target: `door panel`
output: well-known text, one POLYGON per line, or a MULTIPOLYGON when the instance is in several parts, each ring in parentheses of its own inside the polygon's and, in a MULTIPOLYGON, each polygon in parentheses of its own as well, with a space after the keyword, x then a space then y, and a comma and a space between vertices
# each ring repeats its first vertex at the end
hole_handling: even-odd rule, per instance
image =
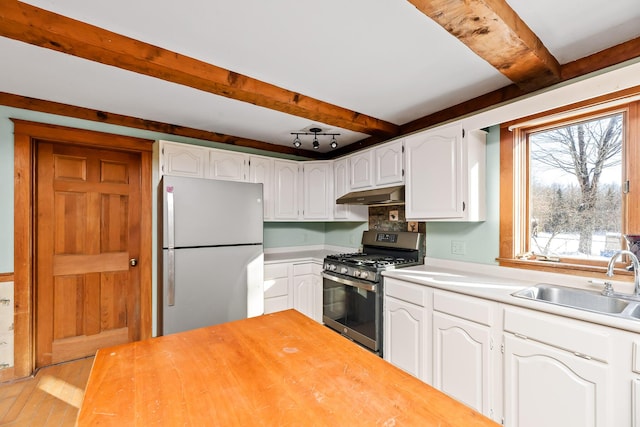
POLYGON ((139 269, 129 266, 129 259, 140 257, 140 202, 141 198, 140 177, 140 154, 41 142, 37 145, 36 288, 36 366, 43 366, 92 354, 100 347, 132 341, 140 338, 140 288, 139 269))

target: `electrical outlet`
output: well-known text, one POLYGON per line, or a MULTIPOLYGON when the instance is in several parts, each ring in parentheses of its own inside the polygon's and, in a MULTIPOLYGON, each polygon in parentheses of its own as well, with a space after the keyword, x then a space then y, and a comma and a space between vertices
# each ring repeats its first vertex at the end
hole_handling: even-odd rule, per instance
POLYGON ((389 221, 394 221, 394 222, 399 220, 398 210, 391 210, 393 211, 389 211, 389 221))
POLYGON ((464 255, 466 252, 466 241, 452 240, 451 243, 451 253, 457 255, 464 255))

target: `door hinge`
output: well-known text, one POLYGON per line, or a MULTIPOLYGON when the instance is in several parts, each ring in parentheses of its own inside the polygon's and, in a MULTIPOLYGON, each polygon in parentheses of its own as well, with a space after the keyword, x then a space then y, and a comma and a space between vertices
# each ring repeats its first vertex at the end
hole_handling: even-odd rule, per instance
POLYGON ((628 180, 626 180, 623 187, 623 192, 624 194, 628 194, 630 190, 630 181, 628 180))
POLYGON ((501 345, 500 350, 503 355, 505 351, 505 347, 504 343, 501 343, 501 345))
POLYGON ((462 207, 462 211, 464 212, 466 208, 466 205, 464 201, 463 200, 462 207))
POLYGON ((402 149, 402 153, 406 152, 405 151, 405 148, 403 144, 402 149))
POLYGON ((465 130, 463 127, 462 132, 462 136, 464 139, 465 135, 465 130))
POLYGON ((402 177, 406 176, 405 175, 405 171, 406 170, 402 169, 402 177))

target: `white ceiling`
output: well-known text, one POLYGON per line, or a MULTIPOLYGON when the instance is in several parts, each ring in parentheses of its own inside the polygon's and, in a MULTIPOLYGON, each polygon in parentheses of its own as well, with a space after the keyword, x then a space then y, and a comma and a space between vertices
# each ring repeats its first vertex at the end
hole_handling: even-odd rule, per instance
MULTIPOLYGON (((509 80, 406 0, 269 0, 182 0, 115 0, 100 2, 81 0, 27 0, 29 4, 192 57, 268 83, 395 124, 400 125, 511 84, 509 80)), ((363 139, 366 135, 234 100, 5 38, 0 37, 3 64, 0 68, 0 91, 161 122, 290 146, 293 132, 317 124, 326 131, 342 133, 338 140, 341 146, 363 139)), ((636 0, 506 0, 538 36, 553 55, 563 64, 640 36, 640 2, 636 0)), ((319 151, 330 151, 326 143, 319 151)))

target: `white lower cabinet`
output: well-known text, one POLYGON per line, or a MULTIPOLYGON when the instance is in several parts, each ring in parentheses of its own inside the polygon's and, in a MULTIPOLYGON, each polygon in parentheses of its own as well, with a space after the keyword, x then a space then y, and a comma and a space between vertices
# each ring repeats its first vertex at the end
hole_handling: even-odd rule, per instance
POLYGON ((384 359, 498 422, 509 427, 600 427, 625 426, 640 427, 640 342, 634 333, 588 322, 443 290, 388 277, 384 280, 384 359))
POLYGON ((318 263, 309 262, 307 263, 293 265, 293 308, 322 324, 322 292, 321 267, 318 263))
POLYGON ((636 378, 632 380, 632 391, 631 395, 632 399, 632 427, 640 427, 640 378, 636 378))
POLYGON ((430 358, 429 354, 430 330, 430 316, 425 309, 431 296, 431 290, 425 287, 407 283, 393 279, 385 279, 384 286, 383 352, 384 359, 427 383, 431 383, 430 358))
POLYGON ((495 388, 500 382, 500 348, 494 343, 500 340, 501 332, 495 315, 497 304, 486 300, 434 289, 433 302, 433 386, 487 416, 493 418, 502 413, 499 399, 495 399, 495 388))
POLYGON ((433 360, 434 379, 433 386, 485 415, 490 415, 491 408, 490 403, 491 380, 493 374, 491 360, 491 336, 490 329, 443 313, 435 312, 433 316, 433 351, 434 355, 433 360))
POLYGON ((264 269, 264 313, 267 314, 285 310, 293 307, 291 287, 292 267, 291 263, 279 263, 275 264, 265 264, 264 269))
POLYGON ((512 427, 557 427, 614 426, 611 419, 611 388, 608 383, 610 367, 604 363, 586 359, 548 345, 507 334, 505 338, 505 424, 512 427))

